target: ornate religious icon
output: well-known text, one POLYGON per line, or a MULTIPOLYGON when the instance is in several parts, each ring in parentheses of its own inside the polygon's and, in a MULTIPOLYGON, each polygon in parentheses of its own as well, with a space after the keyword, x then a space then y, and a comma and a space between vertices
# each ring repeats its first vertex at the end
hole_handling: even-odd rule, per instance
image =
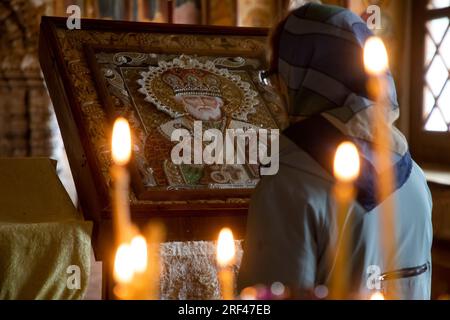
MULTIPOLYGON (((159 139, 166 139, 170 141, 174 129, 184 128, 193 133, 195 121, 202 121, 203 129, 214 128, 223 131, 229 128, 238 128, 247 129, 255 126, 247 122, 249 114, 255 113, 258 104, 257 93, 248 82, 243 82, 239 75, 233 74, 226 69, 218 69, 213 61, 203 63, 196 59, 182 54, 181 57, 168 62, 160 61, 157 67, 150 67, 148 72, 141 72, 142 78, 138 82, 142 88, 138 90, 146 96, 145 100, 153 104, 159 110, 169 115, 172 119, 159 126, 158 131, 159 139)), ((241 165, 213 166, 209 167, 202 165, 182 165, 178 167, 174 166, 168 158, 164 162, 164 171, 169 184, 174 187, 193 187, 201 185, 212 188, 239 187, 245 188, 254 187, 258 180, 257 174, 252 170, 241 165)), ((147 142, 154 143, 158 138, 153 135, 147 142)), ((150 151, 146 159, 153 159, 152 152, 150 151)))
POLYGON ((58 118, 78 192, 85 212, 108 216, 110 208, 109 194, 111 153, 110 136, 113 119, 123 115, 129 122, 132 130, 133 156, 129 167, 131 175, 130 204, 132 212, 163 214, 168 211, 172 215, 216 211, 220 214, 245 214, 249 197, 260 178, 260 166, 250 161, 237 164, 209 164, 205 162, 177 163, 172 160, 172 152, 177 143, 171 140, 173 131, 181 128, 194 138, 211 130, 224 134, 233 129, 245 131, 264 129, 282 129, 288 121, 281 100, 275 90, 260 81, 260 72, 266 69, 267 30, 225 27, 177 26, 156 24, 100 21, 93 23, 84 20, 83 30, 68 32, 63 19, 43 19, 41 40, 48 45, 41 45, 41 59, 58 118))
POLYGON ((138 137, 135 141, 136 159, 145 189, 183 190, 214 189, 250 189, 255 187, 259 179, 258 164, 222 164, 206 165, 202 163, 175 165, 170 156, 175 144, 171 139, 173 131, 182 128, 189 131, 194 139, 194 123, 201 120, 202 128, 201 136, 207 129, 217 129, 225 135, 227 129, 257 130, 262 128, 269 129, 279 128, 277 122, 269 106, 262 96, 271 97, 271 92, 257 80, 261 63, 258 59, 239 57, 159 54, 153 53, 127 52, 108 53, 99 51, 95 56, 107 84, 108 95, 114 97, 118 112, 128 115, 138 137))

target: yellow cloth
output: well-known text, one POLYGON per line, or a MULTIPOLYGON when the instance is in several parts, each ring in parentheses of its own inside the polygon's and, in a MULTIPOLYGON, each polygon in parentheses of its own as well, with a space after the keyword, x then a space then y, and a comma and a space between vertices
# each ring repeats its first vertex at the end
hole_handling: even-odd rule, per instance
POLYGON ((90 252, 91 248, 90 237, 92 229, 92 223, 84 221, 74 206, 57 176, 54 162, 49 159, 0 159, 0 299, 80 299, 84 296, 88 284, 90 269, 90 252), (77 275, 72 266, 79 270, 80 289, 76 289, 77 275))

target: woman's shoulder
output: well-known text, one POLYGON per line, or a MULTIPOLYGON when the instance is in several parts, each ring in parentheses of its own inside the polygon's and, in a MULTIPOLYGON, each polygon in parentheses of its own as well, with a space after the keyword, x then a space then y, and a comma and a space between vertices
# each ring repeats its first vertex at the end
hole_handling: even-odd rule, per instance
POLYGON ((306 206, 315 211, 325 211, 330 201, 330 193, 333 186, 333 181, 332 177, 326 175, 321 167, 317 168, 315 164, 310 164, 313 160, 307 158, 307 155, 303 151, 290 155, 288 160, 281 158, 279 171, 276 175, 262 177, 261 181, 257 186, 252 198, 252 202, 257 202, 264 205, 264 203, 271 206, 275 203, 278 205, 286 207, 295 207, 306 206))

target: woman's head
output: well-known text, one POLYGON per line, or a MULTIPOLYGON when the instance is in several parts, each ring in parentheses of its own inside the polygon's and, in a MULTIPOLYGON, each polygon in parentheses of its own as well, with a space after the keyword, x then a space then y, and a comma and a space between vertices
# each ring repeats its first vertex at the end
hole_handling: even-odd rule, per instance
MULTIPOLYGON (((370 100, 367 90, 368 77, 365 70, 363 58, 363 48, 367 39, 373 35, 363 20, 350 11, 340 7, 314 4, 309 3, 291 12, 272 32, 272 51, 270 62, 271 79, 286 99, 287 110, 292 122, 317 115, 323 115, 348 136, 364 141, 373 141, 373 111, 374 102, 370 100)), ((393 125, 400 115, 393 76, 388 71, 385 76, 388 84, 388 93, 389 101, 387 113, 393 139, 393 150, 400 154, 405 154, 408 149, 406 139, 393 125)))
POLYGON ((289 13, 272 29, 269 40, 270 41, 269 46, 270 51, 269 52, 269 74, 273 74, 277 73, 278 57, 278 50, 280 38, 284 28, 286 22, 290 16, 290 13, 303 6, 312 3, 319 4, 323 3, 319 0, 291 0, 288 7, 289 13))
MULTIPOLYGON (((276 85, 287 98, 288 112, 291 117, 305 117, 326 112, 334 113, 344 122, 353 116, 355 112, 369 106, 369 99, 366 87, 367 79, 363 61, 363 47, 367 39, 373 35, 361 18, 348 10, 340 7, 315 4, 309 3, 293 11, 273 29, 271 37, 271 48, 269 60, 269 74, 278 76, 272 76, 276 85)), ((391 85, 390 95, 391 103, 396 108, 397 102, 393 80, 391 74, 387 75, 391 85)))

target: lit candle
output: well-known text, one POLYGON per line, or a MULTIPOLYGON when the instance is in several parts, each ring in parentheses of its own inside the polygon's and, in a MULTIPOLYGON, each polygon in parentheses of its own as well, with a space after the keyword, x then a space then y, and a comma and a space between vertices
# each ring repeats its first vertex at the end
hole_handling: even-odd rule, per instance
POLYGON ((234 293, 234 273, 232 268, 235 258, 235 244, 232 231, 226 228, 221 230, 218 241, 217 248, 217 261, 219 268, 219 279, 223 300, 233 300, 235 296, 234 293))
POLYGON ((129 244, 124 243, 119 246, 116 252, 114 263, 114 279, 116 283, 114 289, 114 293, 117 298, 123 300, 129 300, 133 298, 132 286, 131 286, 134 275, 134 270, 133 266, 130 262, 132 255, 132 251, 129 244))
POLYGON ((240 295, 240 299, 243 300, 257 300, 257 298, 258 292, 256 288, 252 287, 248 287, 244 289, 243 289, 240 295))
POLYGON ((117 282, 122 283, 130 283, 132 279, 134 274, 134 270, 133 265, 129 263, 132 255, 131 250, 129 244, 121 244, 117 250, 115 258, 114 269, 114 277, 117 282))
POLYGON ((395 271, 396 261, 392 260, 395 255, 396 246, 395 231, 394 203, 391 196, 395 183, 392 163, 391 142, 391 128, 389 127, 388 116, 391 106, 389 100, 389 86, 387 80, 387 73, 389 69, 389 60, 386 48, 382 40, 377 37, 372 37, 367 40, 364 50, 364 61, 366 70, 369 76, 368 90, 371 100, 375 102, 374 111, 374 121, 373 125, 374 133, 374 146, 375 148, 374 159, 378 174, 378 180, 377 197, 383 202, 382 211, 379 216, 383 232, 380 236, 384 257, 384 261, 390 261, 389 265, 383 266, 395 271))
MULTIPOLYGON (((112 153, 114 164, 111 170, 111 174, 113 178, 113 223, 115 231, 115 236, 118 248, 115 258, 114 267, 114 278, 117 284, 114 289, 117 298, 126 300, 157 299, 158 291, 155 284, 159 279, 159 269, 155 266, 159 265, 159 261, 154 254, 149 254, 146 238, 139 234, 137 228, 131 223, 129 203, 129 174, 126 168, 131 157, 131 134, 128 122, 123 118, 118 118, 114 125, 112 139, 112 153), (151 273, 156 269, 158 270, 158 277, 151 273), (148 268, 149 263, 154 266, 154 268, 148 268)), ((158 240, 160 232, 153 230, 150 237, 150 244, 155 238, 155 233, 158 240)))
POLYGON ((375 36, 368 39, 365 44, 364 51, 364 62, 366 70, 370 75, 379 77, 385 75, 389 68, 389 60, 387 51, 385 46, 382 40, 378 37, 375 36))
POLYGON ((131 229, 129 202, 129 183, 130 181, 129 174, 126 168, 131 156, 131 136, 129 124, 125 118, 118 118, 114 125, 112 139, 112 156, 114 164, 111 169, 111 174, 113 181, 113 192, 112 196, 113 208, 113 222, 115 233, 115 237, 117 245, 130 242, 132 237, 131 229))
POLYGON ((339 239, 335 245, 334 252, 334 265, 331 282, 331 299, 343 299, 348 298, 349 280, 348 256, 349 240, 349 230, 345 230, 346 221, 348 222, 348 215, 355 197, 354 181, 358 178, 360 170, 360 162, 358 150, 354 144, 350 142, 344 142, 337 149, 334 161, 334 175, 336 179, 336 183, 333 190, 336 210, 336 222, 339 239))
POLYGON ((137 235, 128 243, 124 243, 120 245, 116 253, 114 265, 114 278, 117 284, 114 289, 117 297, 123 300, 129 300, 148 299, 150 294, 148 289, 149 287, 146 275, 147 271, 148 255, 147 244, 145 239, 142 235, 137 235))
POLYGON ((133 276, 131 284, 132 292, 132 299, 137 300, 146 300, 150 299, 150 289, 148 275, 148 251, 147 242, 145 238, 141 235, 136 235, 132 240, 130 244, 130 259, 128 263, 132 265, 133 269, 133 276))
POLYGON ((117 298, 126 300, 135 298, 135 288, 133 288, 133 281, 136 270, 136 262, 138 265, 137 270, 143 267, 142 259, 139 259, 140 254, 138 253, 142 248, 142 241, 133 239, 133 235, 137 233, 131 223, 129 204, 129 175, 126 168, 131 156, 131 136, 129 124, 124 118, 118 118, 114 124, 112 138, 112 153, 113 165, 111 168, 111 174, 113 182, 112 196, 113 216, 113 225, 116 243, 118 247, 115 258, 114 265, 114 278, 117 284, 114 289, 117 298))
POLYGON ((147 258, 148 254, 147 253, 147 246, 146 239, 140 235, 136 235, 132 240, 130 245, 131 253, 131 263, 133 267, 135 273, 144 273, 147 269, 147 262, 148 264, 147 258))
POLYGON ((159 222, 151 222, 147 228, 147 232, 146 233, 149 245, 148 256, 148 266, 146 274, 146 280, 148 284, 148 300, 155 300, 159 299, 160 285, 160 244, 164 241, 165 237, 165 228, 163 224, 159 222))
POLYGON ((372 294, 370 298, 370 300, 378 300, 382 301, 380 300, 385 300, 384 295, 380 292, 376 292, 372 294))

